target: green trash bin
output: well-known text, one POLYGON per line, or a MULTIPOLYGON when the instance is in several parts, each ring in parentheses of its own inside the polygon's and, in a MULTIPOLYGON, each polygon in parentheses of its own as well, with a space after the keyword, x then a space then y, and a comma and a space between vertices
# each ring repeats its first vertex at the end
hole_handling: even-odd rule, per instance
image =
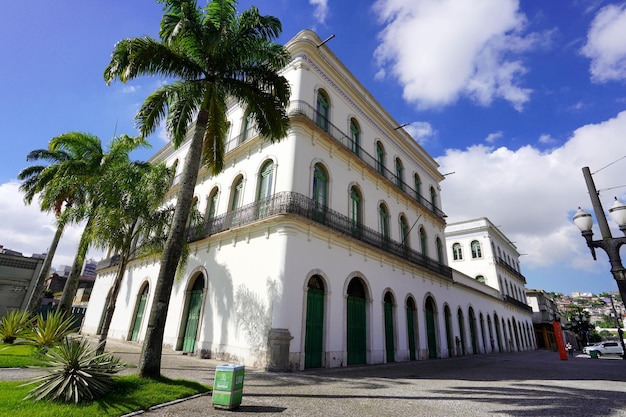
POLYGON ((591 350, 589 353, 591 358, 596 359, 598 359, 599 355, 598 356, 598 351, 594 350, 591 350))
POLYGON ((241 404, 243 391, 245 368, 243 365, 228 364, 216 366, 214 385, 212 395, 212 401, 214 408, 231 409, 237 408, 241 404))

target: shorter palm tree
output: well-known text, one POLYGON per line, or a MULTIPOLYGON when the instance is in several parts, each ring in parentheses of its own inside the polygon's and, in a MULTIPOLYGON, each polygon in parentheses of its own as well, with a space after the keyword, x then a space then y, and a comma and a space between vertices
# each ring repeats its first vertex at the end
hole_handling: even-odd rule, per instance
POLYGON ((100 336, 100 352, 104 351, 107 336, 114 312, 121 284, 129 261, 137 256, 154 255, 161 252, 163 245, 163 236, 172 220, 173 208, 162 207, 173 174, 166 167, 164 163, 153 165, 145 163, 131 163, 129 164, 120 164, 115 171, 110 171, 102 180, 98 198, 101 203, 100 207, 94 217, 93 229, 94 235, 93 245, 97 248, 107 248, 120 256, 116 273, 109 295, 100 336))

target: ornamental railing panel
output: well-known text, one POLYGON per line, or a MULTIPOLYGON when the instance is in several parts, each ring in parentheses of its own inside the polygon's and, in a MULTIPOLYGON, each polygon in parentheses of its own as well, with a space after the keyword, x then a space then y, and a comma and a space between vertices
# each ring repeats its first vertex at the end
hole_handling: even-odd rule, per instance
POLYGON ((526 283, 526 279, 522 274, 507 263, 504 259, 500 257, 496 257, 497 264, 503 267, 504 268, 509 272, 521 280, 525 283, 526 283))
POLYGON ((344 215, 316 202, 301 194, 293 192, 281 192, 221 215, 213 217, 202 224, 188 229, 188 241, 192 242, 200 240, 215 234, 246 225, 277 215, 293 215, 304 218, 329 228, 336 232, 353 238, 374 247, 402 258, 411 263, 425 268, 452 280, 452 272, 450 267, 426 256, 402 243, 389 238, 374 230, 359 223, 344 215))

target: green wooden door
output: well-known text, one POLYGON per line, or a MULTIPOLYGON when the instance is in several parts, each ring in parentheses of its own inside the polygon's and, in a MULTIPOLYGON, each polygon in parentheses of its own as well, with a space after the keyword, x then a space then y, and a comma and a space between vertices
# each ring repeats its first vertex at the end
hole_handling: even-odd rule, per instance
POLYGON ((202 290, 191 291, 187 318, 185 328, 182 351, 193 353, 195 348, 195 343, 199 324, 203 292, 202 290))
POLYGON ((347 343, 348 365, 355 364, 366 364, 366 299, 353 296, 347 296, 347 343))
POLYGON ((394 351, 395 351, 394 340, 393 309, 393 304, 389 302, 385 302, 384 307, 385 334, 386 356, 386 362, 394 362, 395 358, 394 351))
POLYGON ((147 299, 147 292, 143 292, 140 297, 138 303, 137 309, 131 333, 130 341, 138 341, 139 333, 142 320, 144 312, 147 299))
POLYGON ((435 315, 434 310, 432 307, 432 301, 428 300, 426 310, 426 320, 429 358, 432 359, 437 358, 437 343, 436 338, 435 315))
POLYGON ((470 315, 470 323, 469 321, 471 344, 472 348, 472 352, 473 354, 477 354, 478 352, 477 343, 476 326, 474 317, 470 315))
POLYGON ((409 348, 410 360, 416 360, 416 352, 415 329, 415 323, 414 318, 415 314, 415 310, 414 306, 410 305, 411 306, 407 306, 406 315, 407 313, 407 320, 408 340, 409 348))
POLYGON ((323 348, 323 333, 324 311, 324 291, 309 288, 307 294, 306 328, 305 331, 305 368, 313 368, 322 366, 323 348))

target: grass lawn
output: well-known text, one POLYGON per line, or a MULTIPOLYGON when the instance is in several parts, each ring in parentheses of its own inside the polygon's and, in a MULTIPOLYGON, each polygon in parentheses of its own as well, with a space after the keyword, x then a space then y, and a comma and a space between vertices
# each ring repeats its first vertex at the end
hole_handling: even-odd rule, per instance
MULTIPOLYGON (((47 401, 23 400, 26 396, 36 385, 21 386, 27 381, 0 381, 0 416, 23 417, 91 417, 120 416, 134 411, 145 410, 152 406, 210 391, 211 387, 192 381, 162 378, 158 380, 143 379, 136 375, 130 376, 114 376, 115 385, 114 390, 100 400, 92 403, 78 405, 47 401)), ((36 353, 32 347, 27 345, 14 345, 0 344, 0 368, 10 368, 34 366, 42 366, 41 362, 36 359, 36 353)))
POLYGON ((25 381, 0 381, 0 416, 23 417, 81 417, 120 416, 135 411, 147 409, 152 406, 197 394, 209 391, 210 387, 191 381, 166 379, 154 380, 145 379, 134 375, 114 377, 115 387, 113 391, 99 401, 87 404, 66 404, 57 402, 22 400, 35 385, 21 386, 25 381))
POLYGON ((35 350, 32 346, 20 344, 6 344, 0 343, 0 368, 21 368, 31 366, 40 366, 43 364, 36 359, 36 354, 35 350))

